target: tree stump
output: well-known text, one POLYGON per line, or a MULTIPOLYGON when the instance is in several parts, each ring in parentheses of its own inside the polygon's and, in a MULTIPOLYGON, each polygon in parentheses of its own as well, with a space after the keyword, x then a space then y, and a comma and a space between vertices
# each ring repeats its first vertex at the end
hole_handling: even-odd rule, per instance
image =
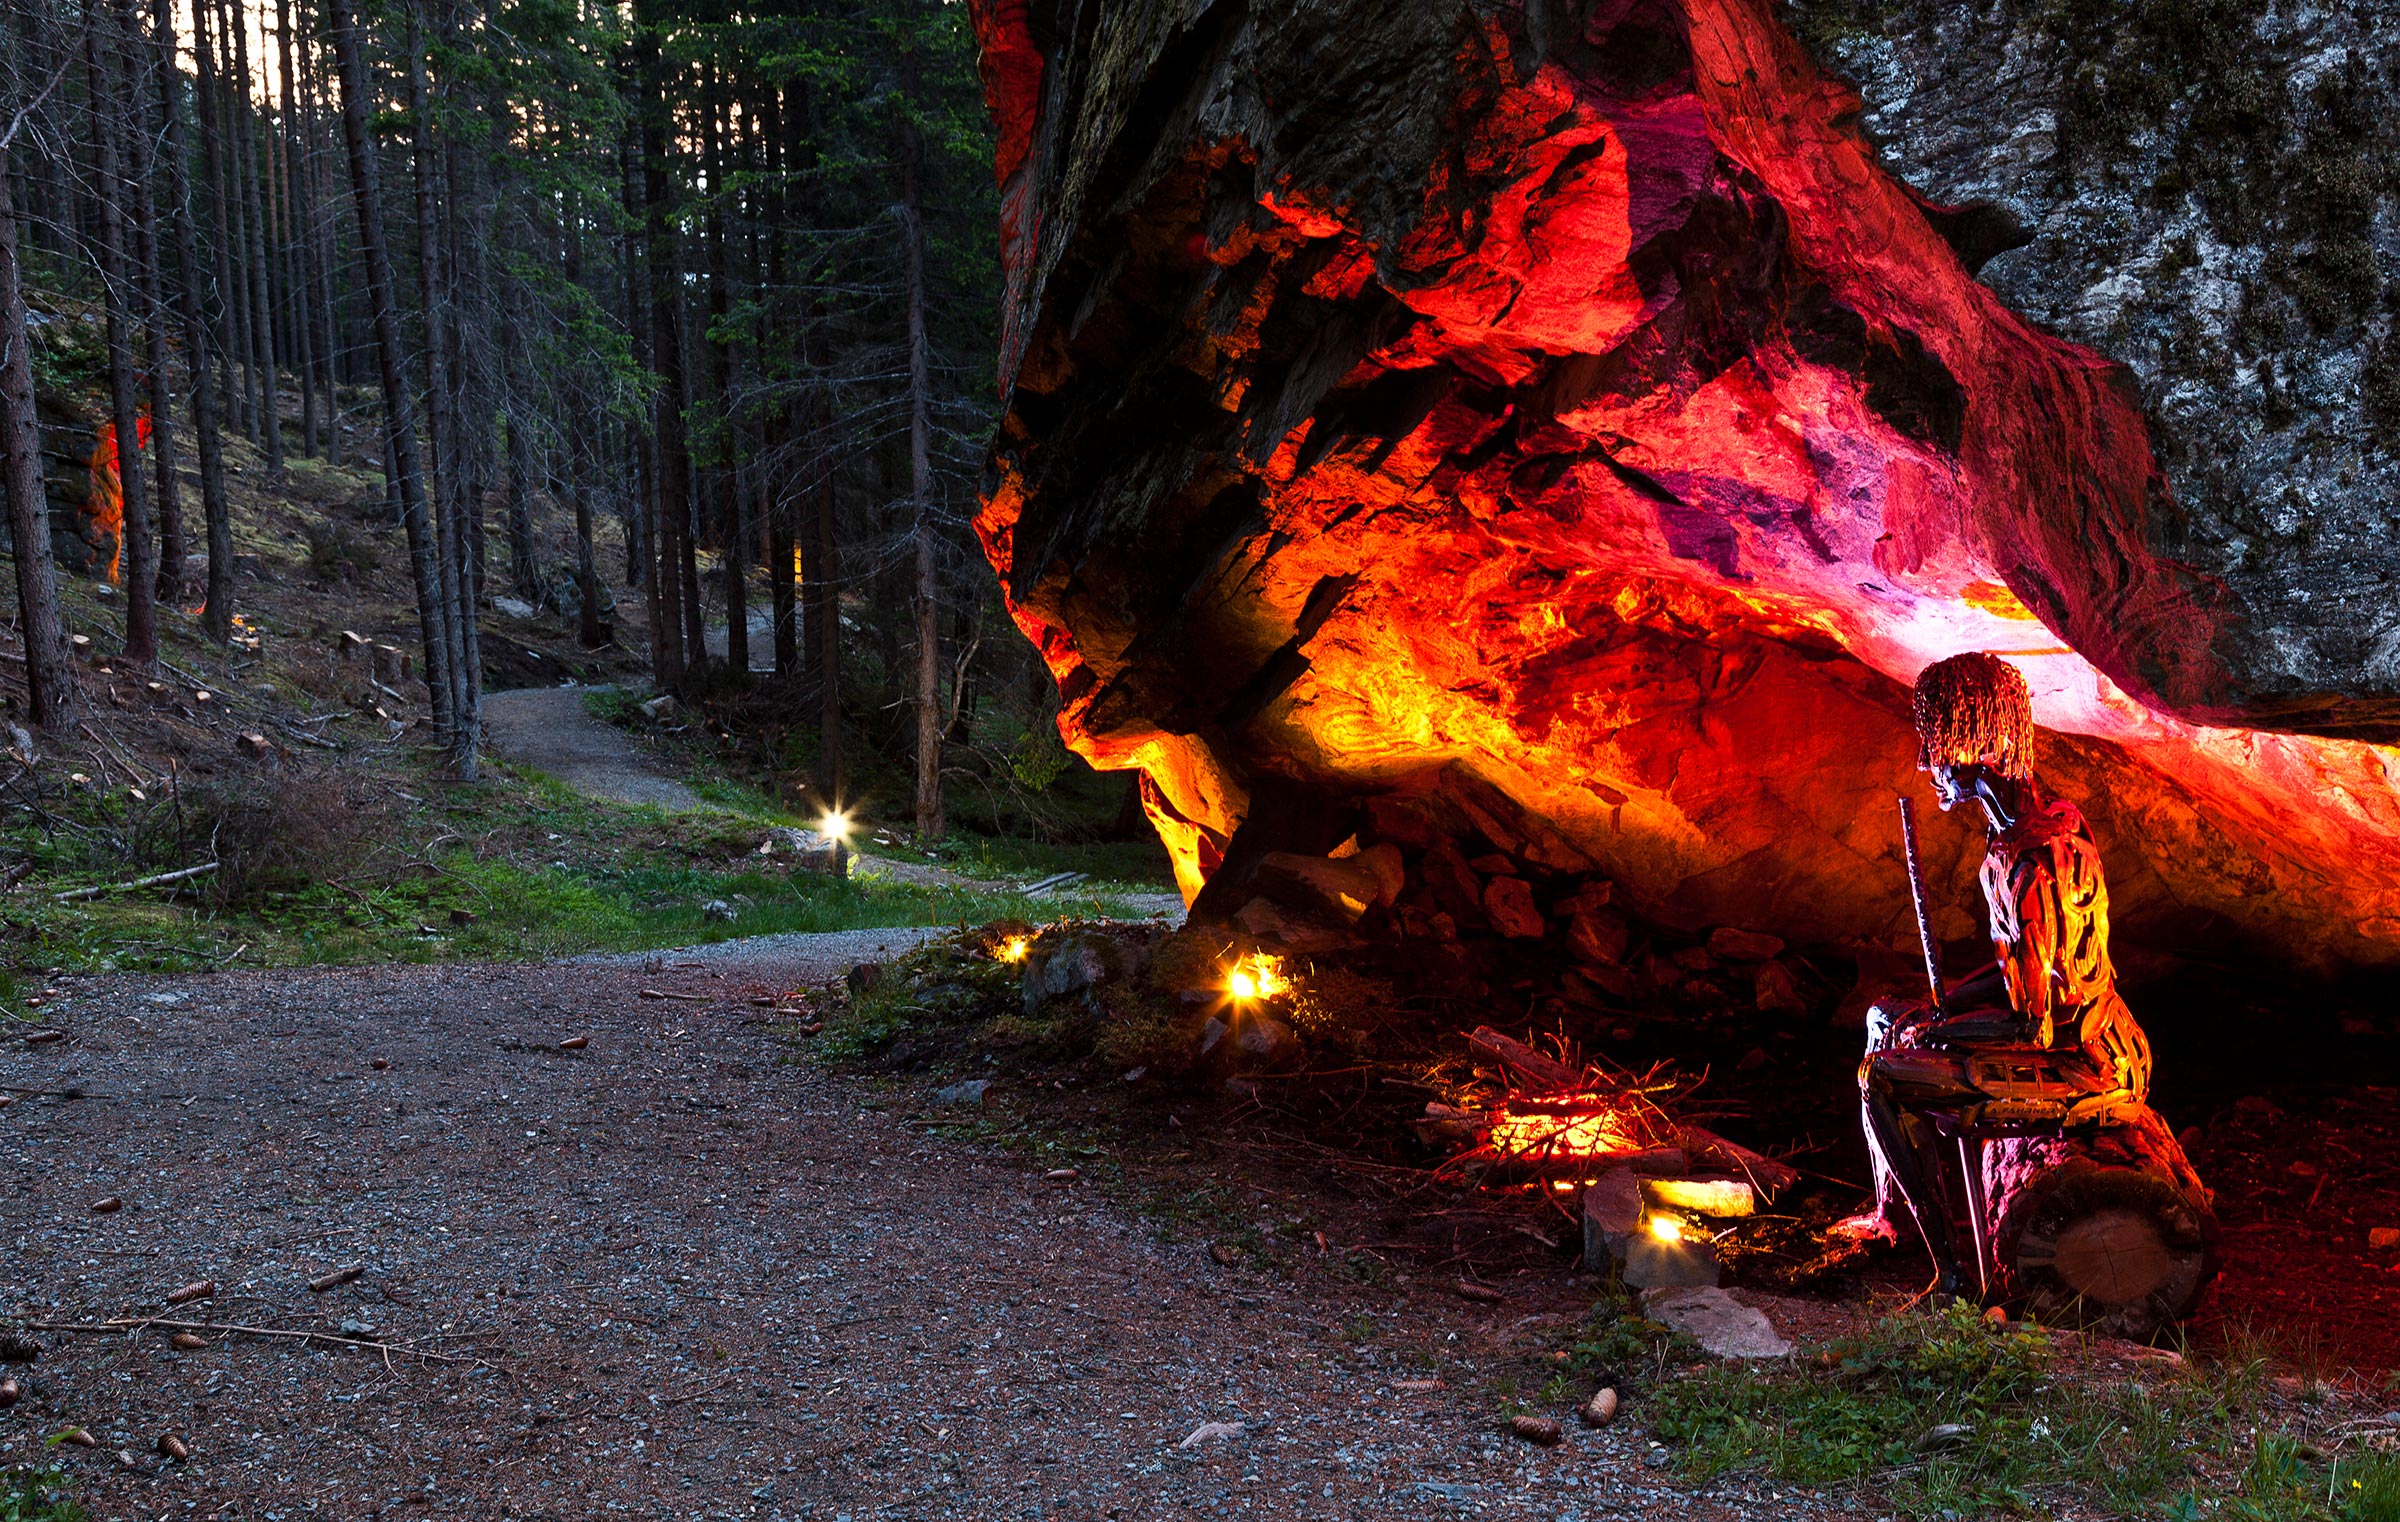
POLYGON ((2142 1341, 2187 1315, 2217 1271, 2217 1230, 2210 1199, 2171 1130, 2156 1112, 2144 1106, 2114 1124, 2070 1133, 1999 1138, 1985 1144, 1982 1175, 1990 1214, 1992 1250, 1999 1272, 1993 1297, 2046 1324, 2073 1326, 2142 1341))

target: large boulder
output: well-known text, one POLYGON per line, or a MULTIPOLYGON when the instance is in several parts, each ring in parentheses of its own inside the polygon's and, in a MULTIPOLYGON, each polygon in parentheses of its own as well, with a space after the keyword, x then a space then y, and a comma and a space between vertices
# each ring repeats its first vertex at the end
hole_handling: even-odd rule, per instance
MULTIPOLYGON (((1801 13, 1820 52, 1867 83, 1865 104, 1760 0, 1435 0, 1426 4, 1108 0, 1072 9, 983 0, 977 9, 1003 189, 1005 411, 979 528, 1017 617, 1060 681, 1066 740, 1098 765, 1141 768, 1144 800, 1191 892, 1230 915, 1269 853, 1328 854, 1390 797, 1548 870, 1606 873, 1637 913, 1697 929, 1730 922, 1801 940, 1895 940, 1907 929, 1891 797, 1917 786, 1904 686, 1927 661, 1968 647, 2002 651, 2026 670, 2049 738, 2044 775, 2096 820, 2124 933, 2161 942, 2245 939, 2319 965, 2400 958, 2400 804, 2382 740, 2400 739, 2400 611, 2379 588, 2390 493, 2366 430, 2387 318, 2365 298, 2308 305, 2335 265, 2381 292, 2376 250, 2347 221, 2302 246, 2260 221, 2251 244, 2301 261, 2259 289, 2301 312, 2303 361, 2256 395, 2278 443, 2245 426, 2246 365, 2274 330, 2181 348, 2104 311, 2211 311, 2221 292, 2093 298, 2147 279, 2139 225, 2078 242, 2078 220, 2126 195, 1976 166, 2044 160, 2037 122, 2093 43, 2032 9, 1983 35, 1983 11, 1801 13), (2318 405, 2355 371, 2362 400, 2318 405)), ((2244 128, 2306 174, 2330 63, 2319 57, 2243 108, 2269 125, 2244 128)), ((1975 831, 1935 827, 1927 843, 1950 934, 1968 933, 1975 831)), ((2202 107, 2138 92, 2117 102, 2134 173, 2151 138, 2202 107)), ((2247 268, 2194 231, 2192 274, 2247 268)), ((2168 220, 2212 189, 2139 188, 2168 220)))

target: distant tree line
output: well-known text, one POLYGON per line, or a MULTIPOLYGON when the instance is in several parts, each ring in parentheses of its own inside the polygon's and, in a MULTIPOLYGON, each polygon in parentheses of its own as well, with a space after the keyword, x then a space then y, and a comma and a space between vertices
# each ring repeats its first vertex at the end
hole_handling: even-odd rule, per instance
POLYGON ((106 309, 107 406, 122 448, 124 662, 156 660, 156 599, 182 597, 191 574, 183 479, 196 474, 205 560, 204 627, 223 638, 233 609, 225 440, 246 437, 277 478, 294 457, 380 456, 389 514, 405 531, 435 732, 459 773, 475 774, 482 667, 477 616, 500 583, 530 601, 571 602, 595 644, 611 577, 639 592, 661 688, 696 693, 752 680, 752 604, 761 601, 779 700, 809 716, 817 790, 846 797, 844 731, 889 711, 914 717, 867 739, 910 754, 918 831, 942 832, 942 756, 974 708, 978 683, 1034 691, 1022 650, 980 638, 996 597, 967 529, 989 416, 997 289, 990 157, 964 7, 935 0, 774 1, 752 7, 686 0, 11 0, 0 73, 0 443, 35 721, 56 725, 77 703, 43 522, 25 286, 53 287, 106 309), (533 525, 537 498, 573 513, 572 599, 552 598, 533 525), (594 524, 621 522, 625 564, 595 564, 594 524))

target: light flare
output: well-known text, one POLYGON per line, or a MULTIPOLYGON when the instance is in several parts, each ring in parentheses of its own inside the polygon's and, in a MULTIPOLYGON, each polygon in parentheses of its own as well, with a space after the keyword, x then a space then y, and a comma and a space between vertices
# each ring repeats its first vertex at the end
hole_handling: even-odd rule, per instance
POLYGON ((1640 1130, 1636 1110, 1623 1096, 1589 1092, 1546 1103, 1541 1111, 1499 1109, 1493 1116, 1490 1138, 1492 1149, 1502 1157, 1536 1155, 1562 1163, 1642 1150, 1647 1144, 1640 1130))
POLYGON ((1226 982, 1227 993, 1235 1003, 1244 1003, 1275 998, 1288 989, 1288 981, 1281 975, 1278 958, 1261 954, 1248 957, 1237 963, 1228 971, 1226 982))
POLYGON ((996 960, 1009 964, 1017 964, 1023 962, 1028 954, 1030 944, 1028 938, 1020 935, 1008 937, 992 952, 996 960))

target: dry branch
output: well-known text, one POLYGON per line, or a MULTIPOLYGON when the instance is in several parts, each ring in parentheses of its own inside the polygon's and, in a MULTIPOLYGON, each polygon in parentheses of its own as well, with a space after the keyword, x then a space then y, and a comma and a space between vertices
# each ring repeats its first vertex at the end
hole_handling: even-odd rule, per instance
POLYGON ((129 1335, 149 1328, 199 1333, 239 1334, 269 1338, 320 1342, 337 1346, 379 1350, 387 1356, 393 1353, 424 1360, 452 1363, 472 1361, 419 1348, 412 1344, 299 1329, 270 1328, 242 1324, 197 1322, 144 1318, 119 1318, 103 1323, 72 1323, 32 1322, 22 1323, 27 1330, 98 1335, 129 1335))
POLYGON ((212 861, 201 865, 114 884, 98 885, 55 894, 54 901, 63 903, 95 898, 109 893, 134 890, 178 882, 210 874, 219 870, 220 862, 212 861))

